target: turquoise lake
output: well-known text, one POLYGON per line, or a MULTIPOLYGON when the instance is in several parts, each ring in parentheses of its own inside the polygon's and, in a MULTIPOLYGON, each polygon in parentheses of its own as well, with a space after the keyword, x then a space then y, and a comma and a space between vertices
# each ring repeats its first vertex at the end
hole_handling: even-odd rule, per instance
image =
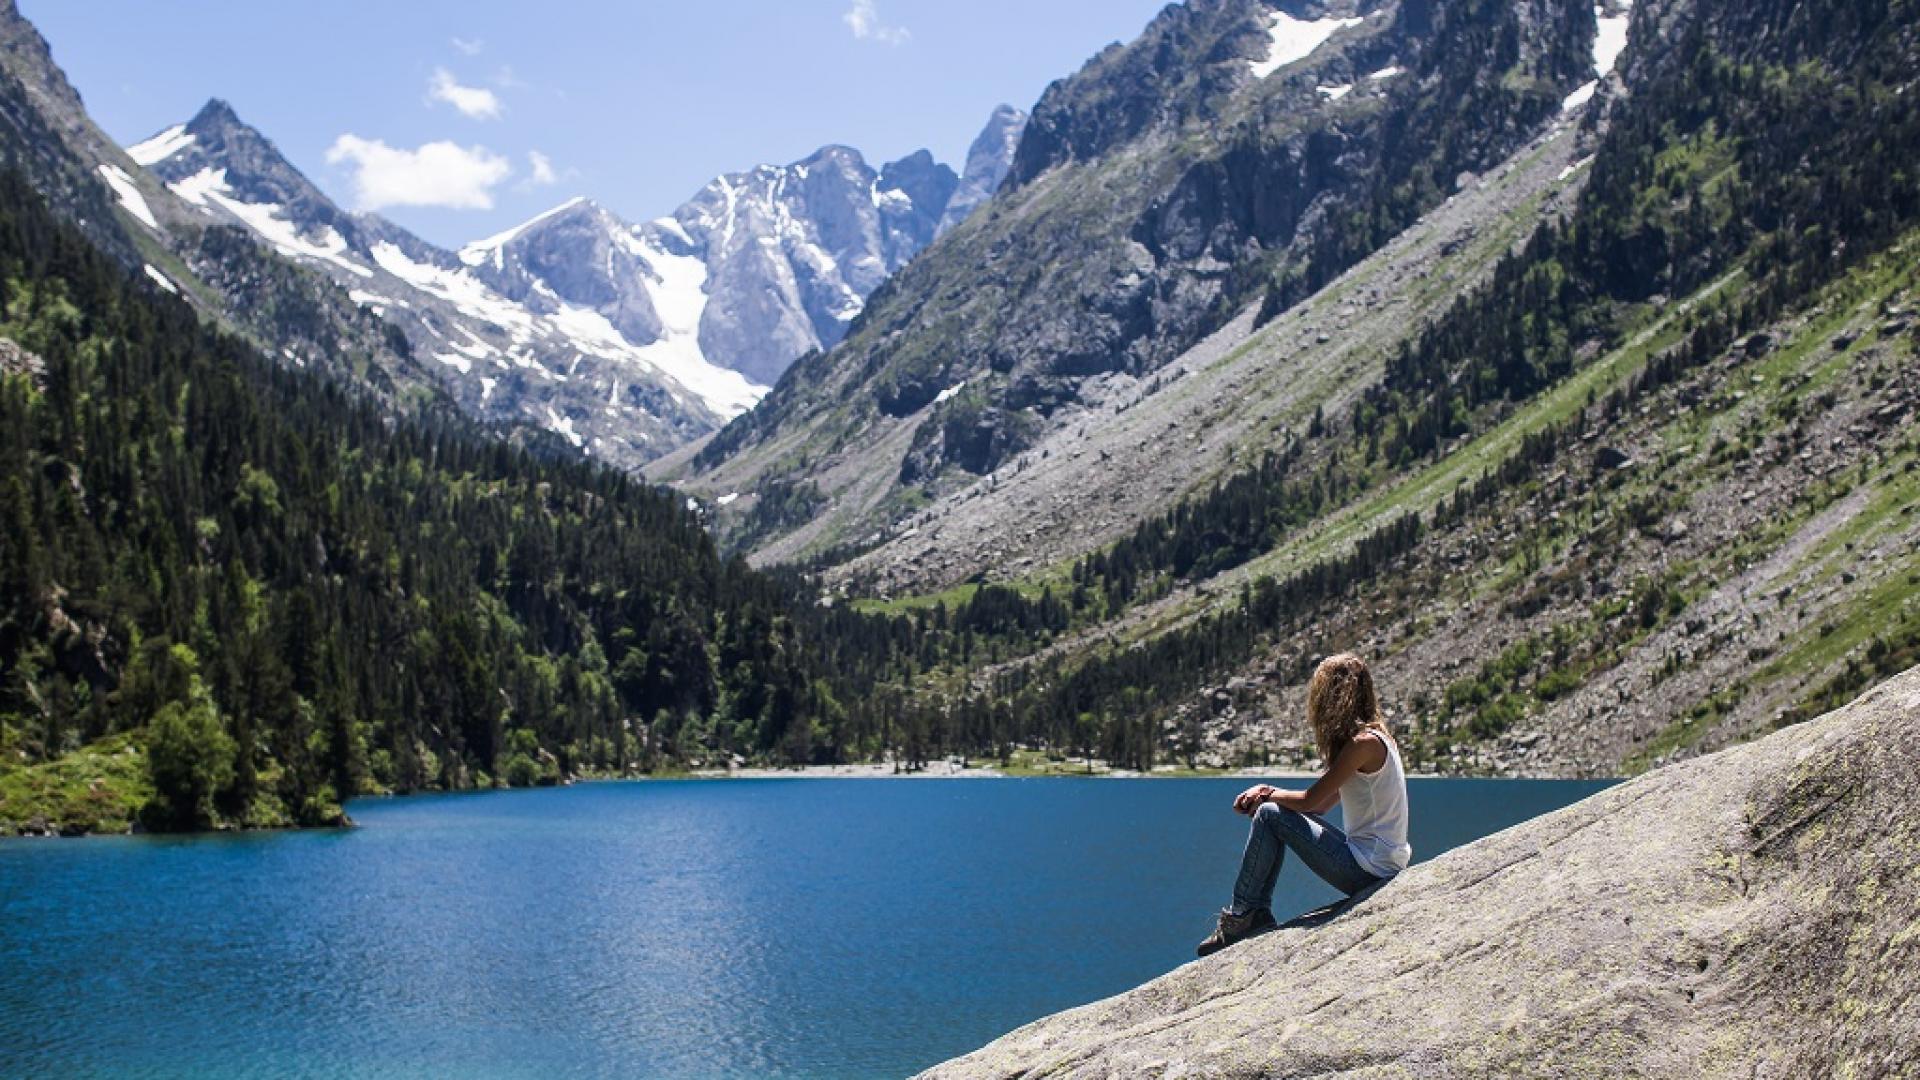
MULTIPOLYGON (((792 780, 638 782, 355 802, 357 830, 194 837, 0 841, 0 1077, 219 1078, 901 1076, 967 1051, 1041 1015, 1111 995, 1185 963, 1228 894, 1247 827, 1228 804, 1252 780, 792 780)), ((1410 784, 1416 861, 1596 792, 1604 782, 1417 779, 1410 784)), ((1283 872, 1274 909, 1282 919, 1335 897, 1292 860, 1283 872)))

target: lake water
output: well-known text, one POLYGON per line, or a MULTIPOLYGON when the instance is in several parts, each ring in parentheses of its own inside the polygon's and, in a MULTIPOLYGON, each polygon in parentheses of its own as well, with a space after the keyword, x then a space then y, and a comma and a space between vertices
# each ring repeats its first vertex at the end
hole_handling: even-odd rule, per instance
MULTIPOLYGON (((0 1077, 507 1077, 900 1076, 970 1049, 1038 1016, 1122 991, 1187 961, 1228 893, 1247 826, 1227 806, 1247 780, 794 780, 591 783, 568 788, 356 802, 357 830, 205 837, 0 841, 0 1077)), ((1419 780, 1411 784, 1416 860, 1591 794, 1600 782, 1419 780)), ((1282 919, 1335 896, 1290 860, 1274 904, 1282 919)))

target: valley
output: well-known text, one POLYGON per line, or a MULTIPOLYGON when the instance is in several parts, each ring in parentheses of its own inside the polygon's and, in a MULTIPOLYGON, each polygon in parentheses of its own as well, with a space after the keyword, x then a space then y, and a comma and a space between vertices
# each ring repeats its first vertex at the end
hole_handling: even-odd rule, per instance
POLYGON ((672 5, 394 7, 375 33, 273 4, 147 26, 141 56, 98 34, 88 107, 18 0, 0 0, 0 901, 0 1075, 944 1076, 1907 1075, 1916 934, 1911 720, 1920 689, 1920 11, 1907 0, 1181 0, 1104 49, 1085 39, 1111 6, 783 5, 730 21, 672 5), (321 43, 325 70, 259 46, 258 25, 321 43), (690 179, 691 197, 631 219, 612 209, 690 179), (109 94, 155 94, 137 140, 109 94), (1078 67, 1015 77, 1064 41, 1078 67))
MULTIPOLYGON (((1390 671, 1387 706, 1415 768, 1439 774, 1599 777, 1638 772, 1803 720, 1911 664, 1916 650, 1913 328, 1920 200, 1890 164, 1917 133, 1903 90, 1916 27, 1900 12, 1729 5, 1712 0, 1273 6, 1254 0, 1194 0, 1055 83, 1031 111, 997 109, 958 174, 923 152, 875 168, 846 146, 719 177, 673 213, 636 226, 584 197, 455 251, 333 202, 222 101, 122 152, 102 138, 30 26, 8 9, 4 115, 27 154, 15 198, 14 445, 17 597, 7 636, 11 819, 126 829, 157 796, 141 709, 172 697, 219 748, 206 800, 146 824, 322 821, 353 794, 746 767, 971 761, 1043 771, 1073 760, 1127 773, 1316 766, 1301 716, 1305 679, 1319 655, 1357 648, 1390 671), (223 379, 329 403, 300 421, 325 463, 264 450, 287 437, 259 418, 203 430, 197 379, 137 412, 101 411, 138 326, 167 325, 142 368, 167 387, 181 302, 219 336, 223 379), (402 675, 358 675, 331 697, 313 664, 406 655, 402 675), (321 602, 364 623, 316 655, 303 643, 321 602), (382 537, 328 486, 365 473, 360 492, 398 525, 382 537), (165 499, 135 485, 130 460, 173 460, 165 499), (472 663, 450 677, 429 642, 466 634, 472 663), (62 321, 75 290, 110 299, 114 315, 62 321), (100 254, 47 262, 25 238, 52 236, 100 254), (271 480, 283 516, 248 509, 271 480), (170 688, 129 700, 134 675, 170 688)), ((231 416, 266 417, 279 407, 233 398, 231 416)))

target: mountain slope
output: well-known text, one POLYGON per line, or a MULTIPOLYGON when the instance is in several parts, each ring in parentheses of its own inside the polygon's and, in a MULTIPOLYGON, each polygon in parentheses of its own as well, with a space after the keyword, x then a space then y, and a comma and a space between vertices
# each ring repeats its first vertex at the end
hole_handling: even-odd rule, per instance
POLYGON ((448 418, 396 418, 329 375, 290 369, 203 320, 174 294, 105 255, 53 213, 18 171, 0 171, 0 649, 0 828, 125 831, 136 822, 167 828, 338 823, 341 801, 366 791, 551 783, 584 771, 620 772, 741 753, 809 757, 809 737, 833 731, 869 689, 864 676, 843 684, 836 673, 860 671, 861 638, 787 588, 720 556, 680 498, 598 464, 527 453, 448 418))
POLYGON ((1920 760, 1907 728, 1920 703, 1920 673, 1909 672, 1820 720, 1745 747, 1665 769, 1413 867, 1353 911, 1324 926, 1283 929, 1178 969, 1127 993, 1038 1021, 923 1075, 934 1078, 1163 1076, 1362 1077, 1401 1076, 1893 1076, 1909 1071, 1920 1024, 1902 1004, 1916 994, 1916 897, 1909 868, 1920 854, 1911 826, 1920 760))
MULTIPOLYGON (((1648 0, 1636 9, 1619 79, 1582 124, 1592 152, 1551 173, 1563 186, 1521 244, 1430 318, 1342 362, 1318 362, 1313 326, 1352 326, 1373 282, 1400 280, 1402 290, 1444 289, 1470 247, 1437 264, 1365 265, 1304 306, 1302 326, 1285 314, 1211 367, 1156 392, 1202 399, 1193 415, 1226 417, 1206 481, 1080 557, 999 568, 1002 582, 896 602, 971 619, 977 603, 1001 625, 1045 625, 1036 647, 997 653, 971 679, 970 709, 989 701, 1019 728, 1137 759, 1143 746, 1197 763, 1314 762, 1297 717, 1313 657, 1358 648, 1386 670, 1410 759, 1435 770, 1609 775, 1752 737, 1817 711, 1920 655, 1917 563, 1914 312, 1920 305, 1920 194, 1899 167, 1920 134, 1910 92, 1920 30, 1908 9, 1648 0), (1241 391, 1287 406, 1268 418, 1235 411, 1241 391)), ((1139 438, 1204 443, 1216 432, 1146 426, 1139 438)), ((1070 469, 1050 506, 1027 506, 1031 522, 1073 505, 1070 469)), ((1416 246, 1444 234, 1445 214, 1405 238, 1416 246)), ((1524 155, 1496 186, 1541 173, 1524 155)), ((1180 461, 1181 450, 1151 448, 1147 460, 1180 461)), ((926 531, 892 539, 908 552, 926 531)), ((1563 133, 1540 151, 1568 153, 1563 133)))
MULTIPOLYGON (((1379 378, 1394 347, 1490 274, 1496 264, 1540 226, 1567 213, 1586 179, 1581 136, 1571 119, 1550 131, 1315 295, 1262 324, 1250 309, 1151 376, 1113 374, 1088 380, 1033 445, 995 472, 956 487, 951 496, 904 514, 866 550, 850 555, 828 572, 831 581, 854 594, 885 596, 950 588, 974 578, 1013 579, 1087 554, 1121 538, 1177 501, 1245 470, 1267 448, 1308 429, 1316 412, 1338 415, 1379 378)), ((758 556, 770 562, 799 557, 814 533, 804 527, 765 544, 758 556)))
MULTIPOLYGON (((907 612, 979 635, 966 665, 930 665, 926 724, 965 746, 974 725, 1140 768, 1173 755, 1191 765, 1315 764, 1298 716, 1313 657, 1358 648, 1380 664, 1413 761, 1439 771, 1611 775, 1749 738, 1816 712, 1920 655, 1916 584, 1914 311, 1920 307, 1920 193, 1899 166, 1920 137, 1911 91, 1920 31, 1907 8, 1653 0, 1597 13, 1586 67, 1536 141, 1477 177, 1386 247, 1305 300, 1251 303, 1174 368, 1088 377, 1024 449, 981 479, 897 500, 888 454, 915 468, 922 432, 992 448, 994 387, 950 382, 927 413, 835 449, 804 422, 749 447, 702 478, 765 557, 824 557, 832 581, 859 606, 907 612), (847 493, 892 515, 879 523, 837 512, 847 493)), ((886 289, 905 288, 948 249, 944 240, 886 289)), ((986 274, 1043 272, 999 263, 986 274)))
POLYGON ((741 491, 740 514, 752 513, 755 489, 816 484, 830 513, 787 514, 771 531, 809 530, 805 551, 859 543, 926 499, 940 500, 1004 466, 1053 431, 1094 379, 1148 376, 1264 296, 1279 310, 1312 293, 1453 193, 1460 176, 1494 168, 1559 118, 1565 97, 1591 77, 1595 16, 1585 3, 1342 6, 1274 10, 1254 0, 1202 0, 1167 8, 1133 44, 1113 48, 1049 90, 1035 109, 1000 195, 885 287, 842 348, 795 367, 760 407, 731 425, 675 476, 710 494, 741 491), (889 477, 855 487, 851 478, 889 477))
POLYGON ((255 242, 249 231, 212 224, 169 191, 94 126, 44 41, 11 0, 0 0, 0 131, 5 131, 7 152, 56 209, 119 262, 179 292, 206 313, 225 320, 274 354, 340 374, 396 409, 438 408, 446 403, 431 372, 383 324, 318 275, 289 264, 255 242))
POLYGON ((10 1, 0 7, 0 66, 12 80, 0 89, 0 121, 38 188, 108 252, 174 287, 292 365, 317 365, 357 381, 396 408, 451 405, 481 422, 557 450, 564 447, 631 467, 699 438, 748 406, 794 357, 837 340, 867 294, 933 237, 956 180, 923 152, 873 171, 853 151, 832 147, 791 166, 719 178, 674 216, 637 228, 579 199, 512 232, 514 252, 445 252, 379 217, 342 210, 217 99, 192 118, 123 152, 95 128, 40 37, 10 1), (686 230, 705 221, 715 234, 696 244, 686 230))

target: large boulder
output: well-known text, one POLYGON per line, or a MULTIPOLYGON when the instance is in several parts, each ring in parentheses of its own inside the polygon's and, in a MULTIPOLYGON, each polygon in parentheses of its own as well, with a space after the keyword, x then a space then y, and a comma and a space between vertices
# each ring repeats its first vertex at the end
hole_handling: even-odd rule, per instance
POLYGON ((1349 915, 1319 929, 1285 929, 1195 962, 1123 995, 1035 1022, 925 1075, 940 1077, 1311 1077, 1568 1076, 1775 1077, 1920 1075, 1920 735, 1920 670, 1915 668, 1827 716, 1715 755, 1675 764, 1414 867, 1349 915))

